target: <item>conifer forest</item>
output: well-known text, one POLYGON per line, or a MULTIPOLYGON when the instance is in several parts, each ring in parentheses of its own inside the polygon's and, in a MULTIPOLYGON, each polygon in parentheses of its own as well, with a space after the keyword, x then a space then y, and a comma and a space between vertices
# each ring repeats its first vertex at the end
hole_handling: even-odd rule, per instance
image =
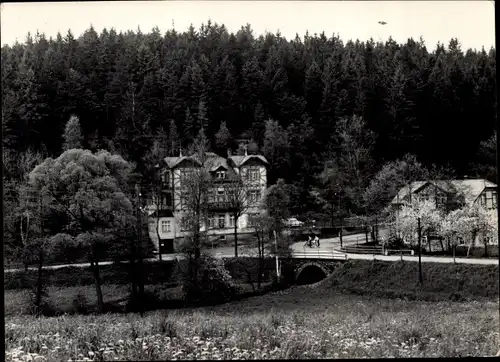
POLYGON ((307 212, 328 213, 327 208, 340 208, 344 213, 361 214, 367 211, 366 191, 386 165, 403 160, 440 174, 487 178, 495 183, 496 49, 469 50, 461 48, 459 39, 451 39, 448 44, 426 44, 424 39, 409 39, 405 42, 365 40, 346 41, 324 33, 286 39, 279 32, 256 35, 248 24, 233 34, 222 25, 209 22, 198 28, 192 26, 185 32, 170 30, 163 34, 156 27, 146 34, 140 30, 124 32, 106 29, 99 34, 91 27, 81 35, 68 32, 49 39, 43 34, 28 34, 24 42, 2 46, 2 117, 4 182, 15 182, 23 173, 19 159, 28 150, 46 157, 57 157, 63 150, 65 127, 71 117, 77 117, 80 123, 83 147, 92 151, 103 149, 119 154, 132 164, 145 189, 152 184, 153 168, 158 156, 178 156, 181 149, 187 149, 202 127, 213 151, 225 157, 229 148, 235 154, 245 152, 264 155, 269 162, 268 185, 282 179, 291 188, 290 211, 296 215, 307 212), (342 195, 341 205, 337 204, 337 195, 342 195))

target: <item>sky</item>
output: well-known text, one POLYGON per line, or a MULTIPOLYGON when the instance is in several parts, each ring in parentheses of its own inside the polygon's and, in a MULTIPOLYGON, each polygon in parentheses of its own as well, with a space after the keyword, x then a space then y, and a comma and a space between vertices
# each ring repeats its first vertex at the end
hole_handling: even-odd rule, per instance
POLYGON ((156 26, 163 32, 174 27, 178 31, 185 31, 191 23, 197 29, 209 19, 225 26, 231 31, 235 32, 248 22, 256 35, 279 30, 288 40, 298 34, 302 37, 308 29, 310 34, 325 32, 328 37, 337 34, 345 41, 350 39, 364 41, 372 38, 376 40, 387 40, 389 36, 401 43, 412 37, 416 40, 422 36, 429 50, 433 50, 438 41, 448 46, 450 38, 457 38, 465 51, 469 48, 480 50, 484 46, 486 50, 495 45, 494 2, 487 0, 470 1, 127 1, 16 3, 1 4, 1 44, 12 44, 17 40, 23 43, 28 32, 34 34, 38 31, 54 38, 59 30, 63 36, 69 28, 77 38, 92 24, 97 32, 114 27, 118 31, 136 30, 139 26, 144 34, 156 26), (387 25, 381 25, 378 21, 384 21, 387 25))

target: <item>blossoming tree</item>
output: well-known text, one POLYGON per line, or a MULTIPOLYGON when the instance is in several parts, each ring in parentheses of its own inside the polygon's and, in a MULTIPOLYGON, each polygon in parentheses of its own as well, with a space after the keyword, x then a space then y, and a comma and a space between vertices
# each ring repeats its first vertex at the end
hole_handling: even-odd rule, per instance
POLYGON ((417 239, 418 235, 424 235, 428 236, 431 232, 439 232, 443 218, 443 213, 435 207, 434 203, 430 201, 415 198, 411 204, 403 206, 399 214, 398 230, 406 241, 413 245, 417 239))

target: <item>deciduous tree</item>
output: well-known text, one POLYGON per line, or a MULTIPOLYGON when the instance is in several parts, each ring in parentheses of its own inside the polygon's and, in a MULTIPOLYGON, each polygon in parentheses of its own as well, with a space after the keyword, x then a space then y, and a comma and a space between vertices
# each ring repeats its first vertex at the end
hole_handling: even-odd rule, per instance
POLYGON ((72 149, 65 152, 55 159, 49 158, 35 168, 29 175, 29 186, 50 198, 47 207, 52 210, 64 213, 69 221, 64 227, 62 232, 68 240, 72 240, 86 249, 88 257, 94 276, 99 310, 103 312, 104 304, 100 279, 99 262, 102 257, 102 244, 119 241, 116 234, 134 219, 133 206, 127 195, 128 183, 131 171, 130 166, 123 158, 105 151, 101 151, 95 154, 85 150, 72 149))

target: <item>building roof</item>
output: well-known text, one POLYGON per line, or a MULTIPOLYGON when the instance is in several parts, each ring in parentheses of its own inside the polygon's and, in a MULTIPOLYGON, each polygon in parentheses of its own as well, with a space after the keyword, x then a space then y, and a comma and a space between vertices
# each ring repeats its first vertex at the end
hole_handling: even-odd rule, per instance
MULTIPOLYGON (((230 156, 226 159, 212 152, 206 152, 205 154, 210 161, 210 171, 214 171, 222 166, 227 170, 231 170, 228 160, 232 161, 236 167, 240 167, 247 162, 252 159, 259 159, 262 163, 268 164, 268 162, 264 156, 260 155, 233 156, 230 156)), ((181 163, 186 160, 194 161, 200 165, 197 155, 193 155, 191 156, 167 157, 163 158, 167 166, 171 169, 177 167, 181 163)))
POLYGON ((182 162, 186 160, 197 161, 196 159, 190 156, 182 156, 178 157, 165 157, 164 160, 168 167, 172 169, 173 168, 174 168, 182 162))
MULTIPOLYGON (((163 217, 170 218, 174 217, 173 212, 170 210, 159 210, 158 213, 159 217, 163 217)), ((149 215, 147 216, 151 218, 156 218, 157 216, 157 211, 155 211, 149 215)))
POLYGON ((243 156, 231 156, 228 158, 232 160, 230 161, 233 161, 236 166, 236 167, 240 167, 251 159, 255 159, 256 158, 263 162, 263 163, 268 164, 268 162, 264 156, 260 155, 247 155, 243 156))
POLYGON ((403 203, 408 196, 410 189, 412 194, 417 193, 427 185, 432 184, 438 187, 442 190, 449 193, 459 193, 463 194, 466 204, 472 204, 479 196, 485 188, 498 186, 496 184, 484 179, 465 179, 461 180, 439 180, 417 181, 412 182, 409 187, 408 184, 401 189, 391 202, 392 204, 403 203))

